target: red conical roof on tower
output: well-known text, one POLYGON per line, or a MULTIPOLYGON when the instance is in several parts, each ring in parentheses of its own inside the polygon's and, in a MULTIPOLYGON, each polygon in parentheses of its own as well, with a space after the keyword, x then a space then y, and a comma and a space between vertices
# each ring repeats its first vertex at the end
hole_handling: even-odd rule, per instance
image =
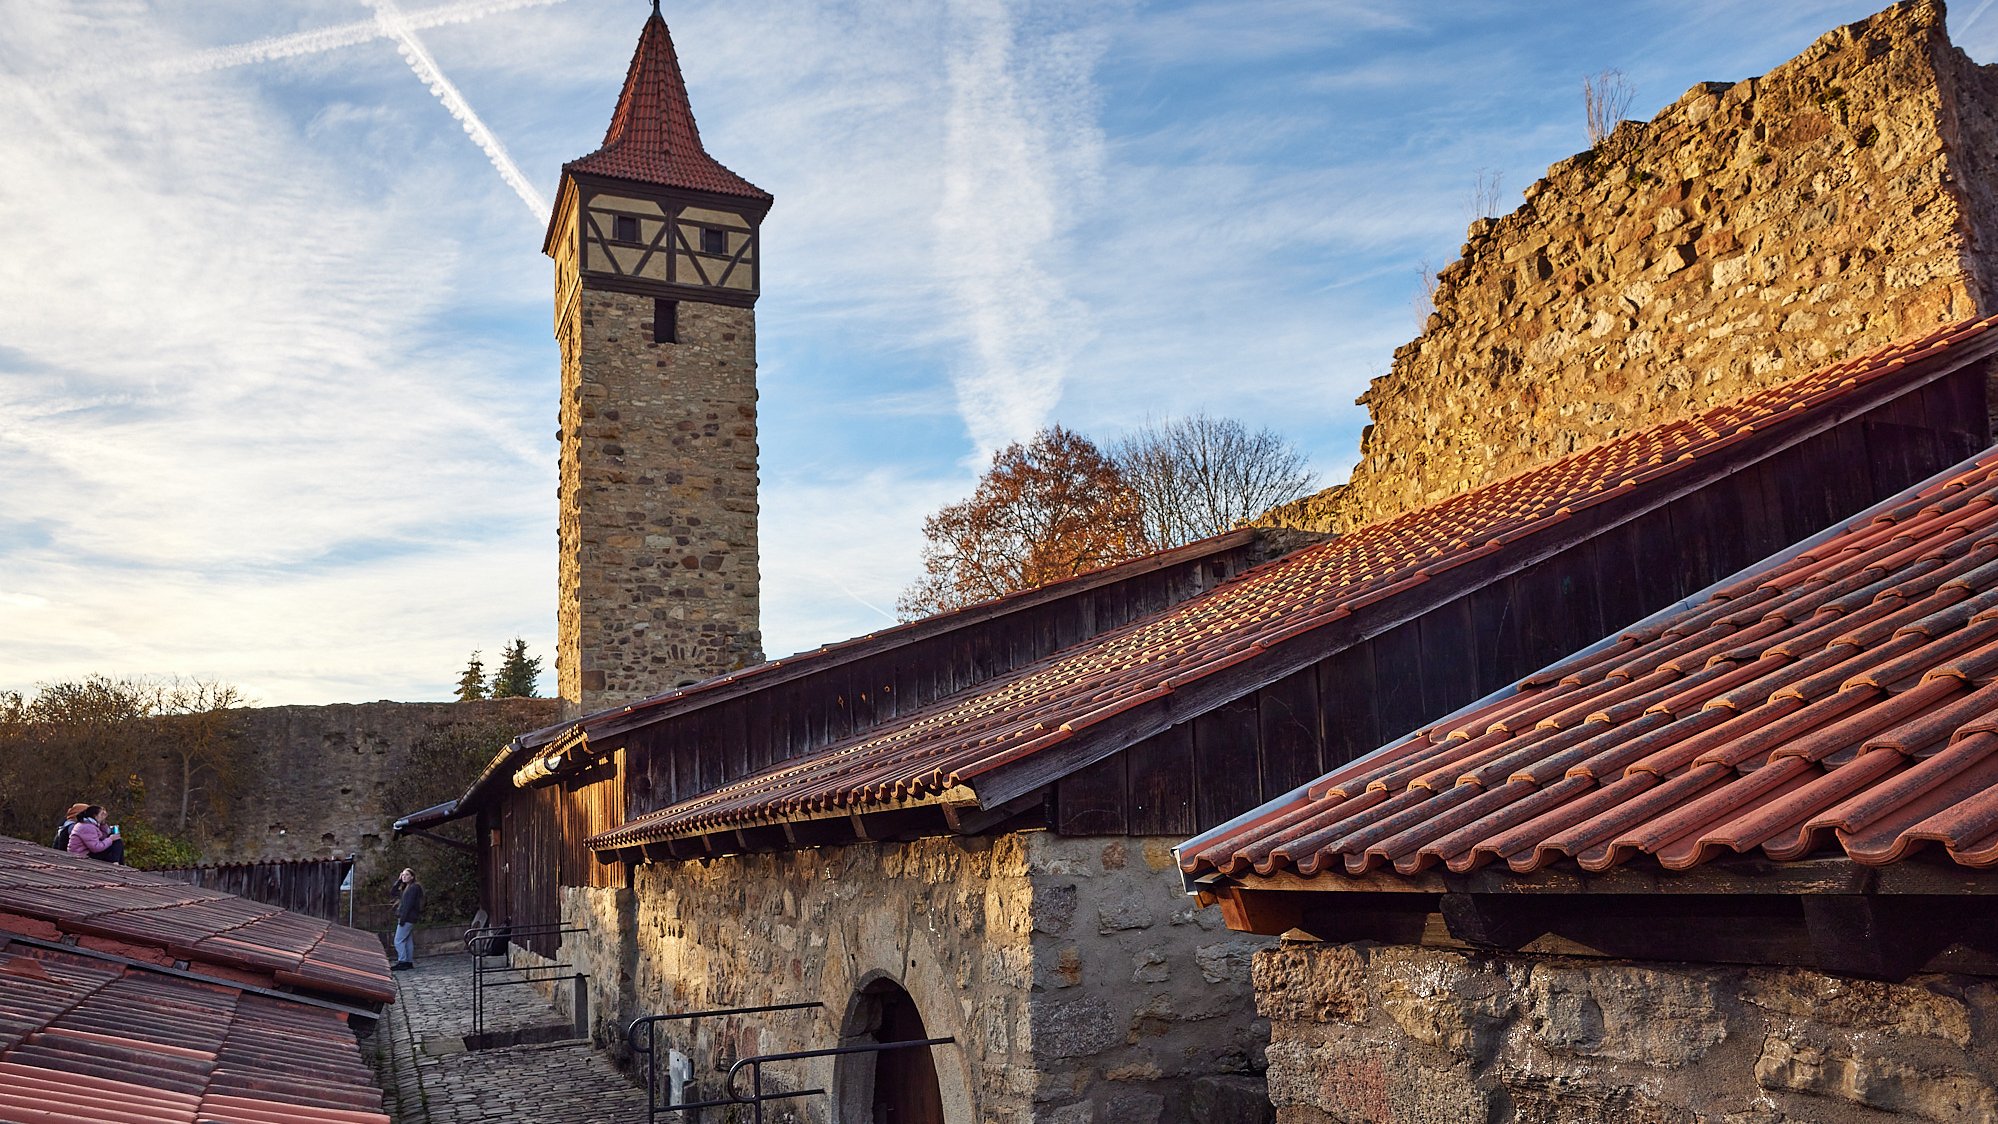
POLYGON ((645 24, 602 148, 564 166, 565 172, 609 176, 673 188, 770 201, 771 196, 710 157, 702 146, 672 39, 655 0, 652 13, 645 24))

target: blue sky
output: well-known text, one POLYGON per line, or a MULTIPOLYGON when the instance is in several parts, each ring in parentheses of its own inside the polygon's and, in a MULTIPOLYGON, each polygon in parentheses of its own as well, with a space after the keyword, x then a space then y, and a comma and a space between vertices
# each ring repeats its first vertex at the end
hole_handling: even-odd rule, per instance
MULTIPOLYGON (((598 144, 647 7, 643 0, 0 0, 0 641, 0 690, 93 673, 219 676, 264 704, 447 697, 467 654, 519 637, 554 655, 556 358, 536 196, 552 197, 559 165, 598 144)), ((1580 78, 1613 66, 1636 88, 1629 115, 1646 118, 1696 83, 1761 74, 1875 2, 1370 3, 1353 0, 671 0, 666 6, 708 149, 773 194, 759 315, 766 649, 775 656, 878 628, 918 566, 921 517, 968 492, 988 451, 1054 420, 1106 440, 1147 419, 1204 410, 1284 432, 1330 484, 1345 479, 1365 416, 1351 401, 1417 331, 1421 272, 1455 258, 1480 174, 1500 176, 1504 210, 1549 164, 1585 147, 1580 78)), ((1998 56, 1998 17, 1980 0, 1951 13, 1956 41, 1980 61, 1998 56)))

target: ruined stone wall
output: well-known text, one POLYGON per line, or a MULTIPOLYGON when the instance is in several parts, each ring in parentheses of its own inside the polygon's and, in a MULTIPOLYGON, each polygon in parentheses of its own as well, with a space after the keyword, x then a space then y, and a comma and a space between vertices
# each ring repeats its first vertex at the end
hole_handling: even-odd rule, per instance
POLYGON ((383 794, 391 779, 411 764, 418 748, 456 726, 489 727, 519 733, 553 723, 558 703, 551 699, 510 699, 467 703, 377 703, 249 708, 237 714, 233 735, 242 741, 245 763, 226 813, 203 822, 200 844, 205 863, 359 855, 362 863, 386 841, 393 819, 418 809, 390 807, 383 794))
POLYGON ((1270 522, 1342 531, 1416 508, 1628 432, 1690 413, 1991 307, 1998 266, 1998 190, 1989 171, 1998 152, 1998 69, 1976 66, 1948 43, 1940 2, 1911 0, 1862 23, 1831 31, 1798 57, 1760 78, 1696 86, 1648 123, 1625 122, 1598 147, 1554 165, 1511 215, 1472 223, 1461 259, 1442 271, 1424 334, 1397 351, 1391 368, 1360 397, 1372 416, 1349 487, 1268 515, 1270 522))
MULTIPOLYGON (((639 1014, 817 1000, 825 1010, 752 1016, 670 1032, 671 1045, 690 1056, 711 1093, 728 1063, 746 1055, 838 1045, 857 991, 874 979, 893 979, 913 997, 929 1034, 957 1039, 935 1051, 949 1124, 1109 1124, 1259 1124, 1270 1112, 1260 1073, 1264 1028, 1254 1020, 1249 984, 1250 955, 1263 940, 1228 932, 1176 890, 1168 840, 1076 839, 1031 833, 851 846, 638 868, 633 891, 565 889, 565 918, 585 921, 592 931, 563 945, 560 958, 589 972, 596 1040, 621 1052, 622 1027, 639 1014)), ((852 1082, 830 1063, 792 1070, 790 1080, 840 1090, 852 1082)), ((831 1118, 822 1097, 799 1107, 797 1120, 823 1124, 831 1118)))
POLYGON ((1257 1010, 1270 1021, 1269 1086, 1279 1124, 1440 1124, 1503 1119, 1525 1124, 1691 1124, 1884 1124, 1888 1122, 1998 1120, 1998 984, 1964 977, 1920 976, 1898 985, 1847 979, 1801 970, 1626 962, 1526 955, 1485 956, 1404 946, 1287 943, 1257 954, 1254 967, 1257 1010))
POLYGON ((760 661, 755 342, 753 310, 693 301, 678 301, 678 343, 654 343, 654 298, 584 287, 558 333, 563 351, 559 509, 558 692, 576 714, 632 701, 760 661))

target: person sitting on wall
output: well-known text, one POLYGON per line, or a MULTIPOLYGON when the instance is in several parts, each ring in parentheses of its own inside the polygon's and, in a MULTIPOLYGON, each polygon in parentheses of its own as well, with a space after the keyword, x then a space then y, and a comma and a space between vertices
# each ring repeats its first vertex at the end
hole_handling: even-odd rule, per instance
POLYGON ((103 825, 104 809, 97 805, 88 805, 70 831, 65 848, 69 853, 122 864, 125 856, 125 844, 117 825, 107 826, 103 825))
POLYGON ((77 803, 70 806, 65 813, 65 818, 54 835, 53 847, 58 850, 67 851, 69 838, 74 827, 90 806, 85 803, 77 803))
POLYGON ((397 958, 391 970, 407 970, 413 968, 414 927, 421 918, 423 903, 423 890, 412 869, 404 868, 397 879, 394 892, 396 926, 393 939, 397 958))

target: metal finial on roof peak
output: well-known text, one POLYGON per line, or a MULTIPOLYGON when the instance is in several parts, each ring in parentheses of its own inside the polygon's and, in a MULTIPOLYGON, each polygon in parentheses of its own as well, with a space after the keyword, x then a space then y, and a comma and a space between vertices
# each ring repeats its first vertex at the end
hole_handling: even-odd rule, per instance
POLYGON ((652 15, 655 17, 661 17, 660 0, 652 0, 652 15))

